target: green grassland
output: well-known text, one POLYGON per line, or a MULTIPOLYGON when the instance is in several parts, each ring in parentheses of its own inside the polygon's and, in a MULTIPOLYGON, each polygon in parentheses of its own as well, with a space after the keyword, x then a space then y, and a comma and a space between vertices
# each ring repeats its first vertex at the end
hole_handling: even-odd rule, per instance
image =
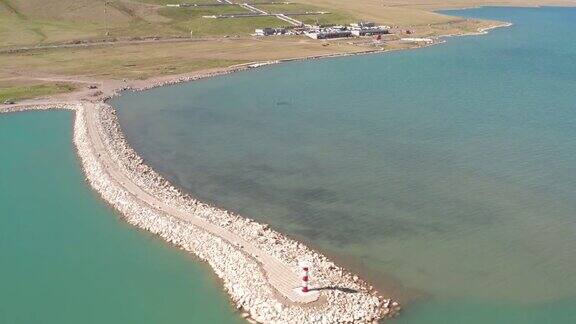
POLYGON ((169 4, 178 4, 182 3, 195 4, 201 5, 210 4, 217 4, 219 3, 215 0, 137 0, 140 2, 152 4, 164 5, 169 4))
POLYGON ((247 62, 245 60, 232 58, 220 58, 216 55, 210 56, 206 53, 197 51, 198 44, 187 44, 188 51, 197 55, 189 55, 184 51, 178 49, 182 46, 159 46, 155 44, 148 45, 109 47, 86 49, 82 48, 70 49, 44 50, 30 53, 0 55, 0 60, 7 56, 16 58, 12 67, 25 71, 36 71, 48 75, 54 75, 75 76, 79 75, 101 79, 144 79, 154 76, 158 76, 189 72, 204 69, 223 67, 247 62))
POLYGON ((0 83, 0 103, 9 100, 19 100, 38 97, 50 95, 59 93, 72 92, 75 88, 72 84, 58 83, 37 83, 35 84, 17 85, 13 85, 4 87, 0 83))
POLYGON ((354 16, 338 10, 332 10, 325 7, 296 3, 291 3, 287 4, 260 4, 255 6, 270 13, 294 13, 317 12, 329 12, 329 14, 315 15, 289 15, 307 24, 332 25, 346 25, 358 20, 354 16))
POLYGON ((326 26, 331 25, 347 25, 351 23, 356 21, 354 18, 346 15, 342 15, 336 14, 330 13, 332 14, 314 15, 291 15, 291 17, 301 21, 305 24, 314 25, 326 26))
POLYGON ((69 77, 78 76, 100 79, 144 79, 155 76, 178 74, 207 69, 224 67, 247 62, 279 59, 328 53, 336 51, 342 52, 363 50, 346 44, 332 48, 323 47, 322 44, 313 40, 299 37, 271 37, 256 39, 249 38, 216 40, 212 39, 190 42, 131 44, 85 48, 66 48, 8 53, 0 53, 0 62, 11 62, 10 66, 0 64, 0 80, 4 77, 10 77, 13 70, 22 76, 40 75, 45 76, 57 75, 69 77))
MULTIPOLYGON (((288 23, 273 17, 260 17, 213 19, 202 17, 206 16, 237 13, 247 13, 247 10, 237 5, 195 6, 182 8, 166 7, 164 3, 176 3, 180 1, 166 0, 116 0, 104 2, 104 0, 46 0, 0 0, 0 47, 8 47, 69 42, 80 40, 94 40, 110 38, 159 37, 178 37, 191 35, 195 37, 233 35, 250 35, 256 28, 271 27, 285 27, 288 23)), ((321 23, 332 24, 347 23, 353 20, 351 16, 322 7, 297 4, 258 4, 262 9, 277 12, 288 10, 296 12, 309 11, 329 11, 334 13, 318 18, 321 23)), ((307 22, 315 22, 316 18, 299 16, 307 22)), ((195 3, 215 3, 211 0, 203 0, 195 3)))
POLYGON ((162 8, 158 12, 165 17, 171 19, 171 26, 175 29, 187 34, 191 33, 195 36, 224 35, 246 35, 254 32, 254 29, 265 27, 279 27, 286 26, 287 23, 274 17, 253 17, 231 18, 203 18, 205 16, 240 13, 245 13, 249 12, 240 6, 230 5, 224 5, 220 6, 178 8, 162 8))

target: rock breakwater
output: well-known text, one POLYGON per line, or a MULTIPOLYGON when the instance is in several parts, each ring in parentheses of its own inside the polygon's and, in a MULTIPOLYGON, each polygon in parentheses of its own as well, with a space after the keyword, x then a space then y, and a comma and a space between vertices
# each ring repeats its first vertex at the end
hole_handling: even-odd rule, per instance
MULTIPOLYGON (((32 106, 1 107, 0 112, 14 112, 26 110, 69 109, 75 112, 73 140, 87 179, 91 186, 131 224, 151 232, 180 248, 192 253, 210 265, 223 284, 233 303, 255 321, 267 323, 319 323, 372 322, 395 314, 399 309, 398 304, 382 297, 365 282, 334 263, 321 254, 273 230, 268 226, 198 201, 175 187, 144 163, 142 159, 128 144, 123 135, 113 108, 103 103, 80 102, 32 106), (320 295, 317 300, 306 303, 291 300, 272 277, 269 259, 281 265, 294 275, 299 272, 299 265, 303 260, 311 266, 311 287, 320 295), (152 201, 143 199, 140 189, 157 199, 152 201)), ((287 275, 286 280, 293 284, 291 277, 287 275)))

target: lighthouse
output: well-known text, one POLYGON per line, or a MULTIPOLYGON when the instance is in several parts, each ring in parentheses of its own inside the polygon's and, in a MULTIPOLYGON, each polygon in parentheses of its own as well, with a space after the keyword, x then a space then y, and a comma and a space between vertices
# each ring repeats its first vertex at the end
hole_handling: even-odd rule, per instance
POLYGON ((309 266, 307 265, 303 265, 305 266, 302 266, 303 273, 302 276, 302 292, 304 293, 308 293, 309 291, 309 283, 308 285, 309 279, 309 266))

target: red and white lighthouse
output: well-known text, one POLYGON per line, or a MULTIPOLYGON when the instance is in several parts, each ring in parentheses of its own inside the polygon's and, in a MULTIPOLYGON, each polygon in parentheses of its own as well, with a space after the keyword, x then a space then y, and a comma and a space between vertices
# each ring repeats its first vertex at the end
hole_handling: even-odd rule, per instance
POLYGON ((309 292, 309 284, 308 286, 309 278, 309 267, 306 265, 302 267, 303 272, 302 281, 302 292, 305 293, 309 292))

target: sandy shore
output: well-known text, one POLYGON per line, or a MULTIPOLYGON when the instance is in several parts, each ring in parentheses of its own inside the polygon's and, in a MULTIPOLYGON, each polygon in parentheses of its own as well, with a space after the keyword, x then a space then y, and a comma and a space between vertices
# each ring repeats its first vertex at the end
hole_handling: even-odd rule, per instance
MULTIPOLYGON (((74 111, 74 143, 88 182, 103 198, 120 213, 127 222, 156 234, 165 240, 193 254, 210 265, 221 280, 234 305, 243 312, 243 316, 258 322, 295 323, 373 322, 397 314, 401 307, 389 298, 384 298, 367 283, 330 260, 320 253, 273 230, 269 226, 203 203, 182 192, 145 164, 141 157, 130 147, 121 131, 115 110, 103 101, 128 89, 139 91, 161 86, 211 77, 289 61, 382 52, 381 48, 355 53, 296 58, 279 61, 257 62, 181 75, 157 78, 141 81, 119 81, 99 82, 87 79, 59 78, 65 80, 97 85, 98 89, 88 89, 47 99, 31 100, 15 105, 0 106, 0 113, 30 110, 69 109, 74 111), (302 261, 310 265, 312 293, 304 294, 299 292, 302 261)), ((437 37, 432 44, 422 44, 417 47, 429 46, 443 41, 437 37)), ((491 28, 504 27, 510 24, 502 24, 491 28)), ((478 31, 479 34, 487 33, 487 29, 478 31)))

